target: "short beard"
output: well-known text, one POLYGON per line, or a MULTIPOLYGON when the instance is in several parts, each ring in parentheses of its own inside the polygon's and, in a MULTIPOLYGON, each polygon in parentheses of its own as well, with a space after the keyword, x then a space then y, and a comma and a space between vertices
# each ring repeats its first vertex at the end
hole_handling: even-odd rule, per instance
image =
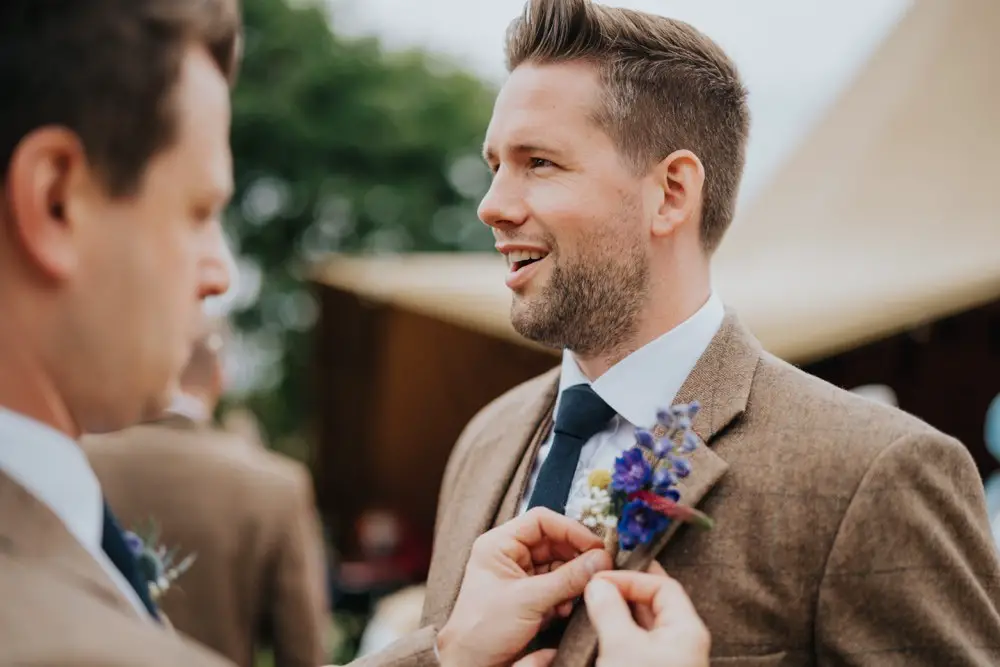
POLYGON ((584 357, 605 356, 624 356, 638 329, 641 312, 646 305, 649 287, 649 261, 638 242, 624 247, 604 236, 582 246, 593 249, 567 266, 557 264, 558 255, 550 257, 553 265, 549 283, 541 294, 531 301, 525 301, 515 296, 511 311, 512 325, 519 334, 533 341, 555 348, 564 348, 584 357))

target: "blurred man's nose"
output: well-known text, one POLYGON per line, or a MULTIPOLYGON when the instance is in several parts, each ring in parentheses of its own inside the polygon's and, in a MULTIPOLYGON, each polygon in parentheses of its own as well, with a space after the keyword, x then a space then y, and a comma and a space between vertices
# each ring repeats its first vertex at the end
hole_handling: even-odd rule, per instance
POLYGON ((235 259, 220 224, 215 224, 209 244, 209 250, 201 268, 201 292, 200 296, 202 299, 225 294, 230 288, 233 275, 236 268, 235 259))

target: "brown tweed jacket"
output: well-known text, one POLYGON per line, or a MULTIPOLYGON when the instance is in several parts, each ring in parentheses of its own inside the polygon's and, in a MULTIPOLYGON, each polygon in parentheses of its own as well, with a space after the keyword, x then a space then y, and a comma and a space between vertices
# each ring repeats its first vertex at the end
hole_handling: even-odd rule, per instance
POLYGON ((0 471, 0 664, 4 667, 26 666, 95 667, 133 667, 140 665, 151 667, 226 667, 230 663, 193 642, 140 616, 99 565, 72 536, 50 509, 0 471))
POLYGON ((153 518, 161 527, 163 544, 197 556, 193 565, 160 602, 175 629, 220 653, 242 667, 251 667, 263 631, 272 638, 278 667, 315 667, 326 660, 323 642, 327 621, 326 588, 321 535, 309 473, 303 465, 245 442, 235 436, 175 416, 162 422, 135 427, 114 434, 84 438, 83 445, 107 498, 124 526, 140 526, 153 518))
MULTIPOLYGON (((982 485, 971 458, 961 444, 911 416, 842 391, 765 353, 731 312, 680 391, 676 402, 701 401, 694 428, 707 444, 692 457, 694 472, 682 485, 682 501, 697 506, 717 520, 714 531, 674 525, 652 552, 684 586, 713 635, 712 664, 751 666, 980 666, 1000 664, 1000 566, 989 535, 982 485)), ((490 404, 468 424, 451 457, 444 480, 424 614, 424 625, 440 626, 451 612, 473 541, 492 526, 515 515, 537 448, 547 432, 558 384, 558 369, 521 385, 490 404)), ((562 638, 556 665, 582 667, 594 663, 596 639, 583 608, 577 608, 562 638)), ((643 568, 651 556, 637 552, 624 567, 643 568)))

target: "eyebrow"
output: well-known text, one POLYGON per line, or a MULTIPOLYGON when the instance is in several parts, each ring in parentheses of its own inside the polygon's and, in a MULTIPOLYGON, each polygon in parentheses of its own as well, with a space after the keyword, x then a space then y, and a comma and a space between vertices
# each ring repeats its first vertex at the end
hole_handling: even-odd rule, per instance
MULTIPOLYGON (((561 152, 555 149, 541 146, 534 144, 523 143, 514 145, 510 149, 511 152, 519 154, 539 153, 543 153, 557 157, 563 156, 561 152)), ((491 148, 484 144, 482 153, 483 159, 488 163, 496 161, 496 153, 491 148)))

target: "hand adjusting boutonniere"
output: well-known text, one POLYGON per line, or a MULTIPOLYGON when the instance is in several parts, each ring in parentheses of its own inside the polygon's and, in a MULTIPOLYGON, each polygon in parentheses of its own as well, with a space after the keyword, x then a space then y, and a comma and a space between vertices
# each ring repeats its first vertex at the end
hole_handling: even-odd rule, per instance
POLYGON ((713 522, 709 517, 695 509, 680 504, 681 494, 676 487, 679 480, 687 477, 693 471, 688 457, 702 442, 692 427, 692 421, 699 408, 698 402, 673 406, 658 412, 656 425, 650 430, 636 429, 636 444, 617 458, 612 470, 592 470, 584 481, 584 493, 569 506, 567 513, 604 538, 609 551, 616 546, 622 551, 629 551, 652 542, 668 528, 672 521, 690 522, 705 528, 712 528, 713 522))
POLYGON ((154 602, 158 602, 176 580, 191 567, 195 560, 195 554, 188 555, 179 562, 176 561, 178 549, 168 549, 159 543, 160 536, 158 526, 151 520, 149 526, 140 532, 124 531, 126 544, 136 559, 139 570, 148 583, 150 596, 154 602))

